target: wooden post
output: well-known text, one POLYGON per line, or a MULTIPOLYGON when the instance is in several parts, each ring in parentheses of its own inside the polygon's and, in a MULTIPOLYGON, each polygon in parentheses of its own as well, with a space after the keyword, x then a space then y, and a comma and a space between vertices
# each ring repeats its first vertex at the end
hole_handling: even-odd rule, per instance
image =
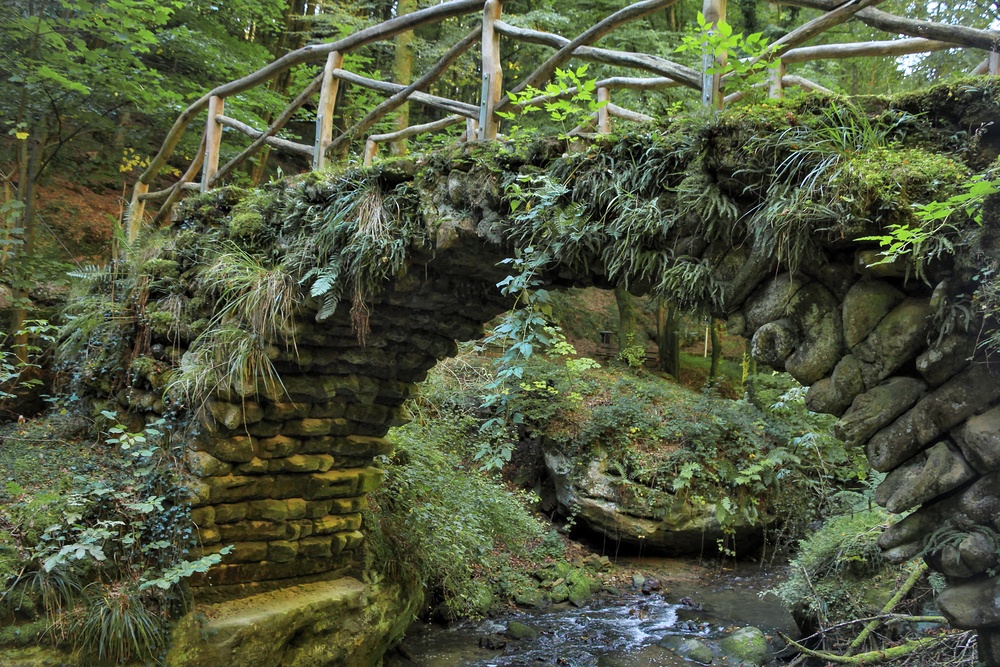
POLYGON ((782 80, 786 72, 786 68, 785 63, 780 63, 772 69, 769 75, 768 90, 768 97, 776 99, 784 97, 784 86, 782 80))
POLYGON ((493 24, 501 18, 501 5, 499 0, 487 0, 484 7, 482 34, 482 71, 483 83, 478 136, 479 141, 483 141, 496 139, 499 127, 494 111, 501 98, 503 87, 503 76, 500 59, 499 36, 493 24))
POLYGON ((479 125, 477 120, 467 118, 466 121, 465 142, 472 142, 476 141, 478 134, 478 129, 479 125))
POLYGON ((363 165, 367 167, 371 165, 378 151, 378 143, 371 139, 367 139, 363 155, 363 165))
POLYGON ((605 104, 598 109, 598 132, 602 134, 609 134, 611 131, 610 112, 608 107, 610 103, 610 92, 608 88, 604 87, 599 87, 597 93, 597 102, 605 104))
POLYGON ((130 245, 136 240, 143 220, 145 205, 145 201, 140 197, 148 192, 150 185, 139 180, 135 185, 130 203, 127 222, 126 237, 130 245))
POLYGON ((341 68, 343 61, 343 54, 338 51, 333 51, 328 56, 324 69, 319 103, 316 120, 316 134, 313 159, 313 170, 321 170, 325 164, 325 150, 332 140, 332 132, 335 103, 339 86, 339 78, 333 77, 333 70, 341 68))
POLYGON ((212 96, 209 101, 206 129, 206 144, 205 148, 206 152, 203 166, 201 188, 202 193, 208 191, 210 182, 218 170, 219 160, 219 151, 221 142, 222 126, 217 120, 217 116, 222 115, 224 111, 224 98, 217 96, 212 96))
MULTIPOLYGON (((703 64, 702 103, 706 106, 720 110, 724 107, 723 96, 721 92, 721 74, 709 74, 708 69, 714 66, 724 64, 726 57, 726 53, 716 58, 713 53, 708 53, 703 56, 703 64)), ((726 0, 704 0, 702 12, 707 24, 712 26, 709 34, 714 34, 717 30, 717 23, 726 19, 726 0)))
POLYGON ((988 71, 990 75, 1000 76, 1000 52, 991 52, 989 55, 989 67, 988 71))

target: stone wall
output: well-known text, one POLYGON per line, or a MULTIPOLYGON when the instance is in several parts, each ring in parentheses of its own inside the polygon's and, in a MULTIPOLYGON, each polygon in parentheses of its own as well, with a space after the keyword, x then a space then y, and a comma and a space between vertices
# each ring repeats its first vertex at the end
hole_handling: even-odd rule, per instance
POLYGON ((873 469, 888 474, 874 494, 877 502, 894 514, 920 508, 885 531, 879 542, 892 562, 902 562, 922 554, 954 583, 942 600, 943 610, 958 627, 983 627, 967 603, 967 585, 978 590, 997 564, 995 522, 1000 506, 998 479, 1000 444, 1000 365, 976 356, 977 332, 930 336, 934 294, 926 295, 918 282, 910 289, 896 281, 871 277, 863 269, 851 285, 829 285, 779 276, 764 283, 730 319, 731 328, 749 336, 753 357, 786 372, 810 387, 805 401, 812 410, 841 416, 835 428, 848 447, 864 447, 873 469))
POLYGON ((195 580, 195 584, 219 586, 301 577, 338 570, 347 571, 355 564, 355 553, 363 538, 361 512, 368 507, 366 495, 381 482, 381 470, 371 464, 374 458, 391 452, 391 444, 384 437, 389 428, 409 420, 403 404, 434 363, 457 352, 456 341, 481 336, 483 322, 498 310, 488 299, 458 308, 453 291, 431 281, 421 280, 387 290, 373 302, 370 329, 362 346, 349 320, 334 318, 321 324, 304 319, 297 326, 295 347, 274 352, 274 364, 281 382, 248 390, 245 395, 230 394, 212 399, 199 419, 199 435, 189 438, 185 461, 187 469, 197 480, 192 489, 192 518, 197 525, 202 546, 196 555, 218 552, 225 544, 234 546, 221 564, 195 580))

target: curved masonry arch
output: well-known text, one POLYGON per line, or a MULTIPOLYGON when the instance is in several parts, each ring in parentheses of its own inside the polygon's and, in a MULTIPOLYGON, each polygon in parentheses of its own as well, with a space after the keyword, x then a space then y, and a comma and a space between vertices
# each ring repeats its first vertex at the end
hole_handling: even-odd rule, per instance
MULTIPOLYGON (((501 186, 505 174, 574 173, 565 166, 598 159, 613 150, 613 141, 581 156, 562 156, 564 145, 540 144, 521 154, 494 149, 485 157, 503 164, 499 176, 473 146, 422 165, 407 161, 387 163, 374 172, 382 185, 404 184, 414 192, 414 221, 426 234, 410 247, 405 270, 368 299, 370 331, 361 346, 346 302, 322 322, 315 321, 316 304, 307 298, 294 326, 298 352, 273 347, 273 356, 284 390, 247 389, 242 395, 217 396, 203 420, 200 436, 189 441, 186 464, 197 480, 191 500, 205 553, 233 543, 237 548, 198 583, 217 586, 244 585, 352 570, 363 535, 360 512, 366 507, 366 494, 381 481, 372 457, 390 451, 385 432, 406 420, 404 402, 435 362, 456 352, 456 343, 481 336, 484 324, 507 307, 495 284, 508 273, 496 263, 512 254, 514 218, 501 186)), ((681 225, 673 230, 688 255, 711 265, 718 296, 714 314, 727 317, 730 331, 747 337, 756 360, 787 372, 810 388, 806 402, 812 410, 839 415, 838 432, 849 445, 863 447, 875 469, 889 474, 877 490, 876 500, 894 512, 920 508, 886 530, 879 542, 890 559, 902 561, 921 554, 949 580, 941 603, 956 626, 980 629, 983 657, 1000 665, 1000 579, 990 575, 998 564, 994 538, 1000 524, 1000 365, 977 347, 985 324, 980 316, 967 327, 943 333, 939 318, 969 289, 968 276, 948 264, 929 268, 930 283, 909 278, 900 266, 869 266, 876 254, 871 245, 818 234, 793 273, 770 241, 758 238, 692 240, 681 225)), ((741 187, 724 121, 704 131, 717 154, 703 168, 739 207, 741 187)), ((219 192, 195 201, 176 216, 177 229, 223 227, 231 222, 232 193, 219 192)), ((544 275, 550 286, 614 286, 596 251, 586 262, 550 264, 544 275)), ((313 177, 284 187, 322 208, 335 200, 332 181, 313 177)), ((133 391, 128 402, 134 411, 156 410, 158 390, 133 391)), ((668 217, 672 200, 655 188, 640 195, 668 217)), ((153 348, 177 345, 153 327, 153 348)), ((986 229, 995 235, 1000 219, 994 211, 987 216, 986 229)), ((630 290, 648 292, 651 282, 633 279, 630 290)), ((562 197, 571 205, 580 194, 571 186, 562 197)), ((1000 126, 999 106, 990 98, 988 107, 1000 126)), ((645 139, 622 139, 644 149, 645 139)), ((874 197, 869 210, 887 205, 874 197)), ((248 253, 260 247, 247 241, 248 253)))

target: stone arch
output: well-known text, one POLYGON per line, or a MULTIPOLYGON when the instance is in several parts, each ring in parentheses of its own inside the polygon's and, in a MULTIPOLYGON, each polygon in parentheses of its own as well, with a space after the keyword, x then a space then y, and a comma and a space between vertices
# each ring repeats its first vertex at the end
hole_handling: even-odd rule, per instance
MULTIPOLYGON (((970 308, 972 265, 995 258, 998 217, 990 211, 978 243, 961 261, 941 260, 916 279, 905 266, 876 264, 873 245, 850 240, 904 218, 911 201, 928 200, 949 159, 929 148, 962 123, 961 111, 948 104, 923 125, 919 148, 935 157, 911 166, 901 148, 879 147, 876 156, 895 181, 868 172, 852 183, 859 201, 825 209, 817 224, 807 201, 797 227, 751 227, 748 222, 775 191, 747 142, 781 121, 795 128, 797 119, 730 115, 701 127, 676 126, 666 137, 627 136, 564 155, 565 145, 548 141, 520 147, 468 146, 423 162, 397 161, 348 177, 313 176, 277 187, 265 202, 246 207, 247 194, 224 190, 190 201, 175 219, 176 235, 213 236, 272 259, 292 250, 289 239, 302 243, 302 209, 337 217, 347 179, 406 194, 398 216, 418 231, 393 275, 366 297, 368 331, 361 345, 350 303, 341 303, 318 322, 321 305, 307 296, 293 326, 298 351, 274 346, 269 352, 284 388, 220 392, 209 402, 198 437, 188 441, 187 467, 197 479, 190 503, 206 552, 233 542, 237 548, 200 581, 224 587, 350 570, 356 565, 351 555, 362 540, 360 512, 380 476, 371 458, 390 449, 384 434, 405 419, 403 403, 435 362, 456 352, 456 342, 478 337, 484 324, 508 306, 495 285, 508 272, 496 263, 524 245, 546 243, 554 255, 541 274, 550 285, 626 285, 635 292, 661 291, 729 318, 730 329, 749 338, 753 356, 809 385, 808 406, 840 416, 838 431, 851 446, 864 447, 874 468, 888 474, 876 498, 894 512, 920 508, 887 530, 880 541, 890 559, 905 560, 921 553, 950 580, 943 609, 958 626, 984 629, 988 656, 1000 615, 994 596, 996 518, 1000 509, 1000 369, 979 346, 981 331, 998 324, 970 308), (559 191, 534 190, 533 197, 549 196, 550 219, 534 221, 512 204, 512 187, 549 174, 559 191), (616 269, 608 247, 629 250, 658 270, 616 269), (566 220, 591 220, 598 230, 574 246, 565 240, 566 220), (637 229, 634 249, 620 239, 625 219, 637 229), (628 163, 627 193, 615 169, 628 163)), ((166 294, 155 282, 166 261, 180 277, 197 275, 203 257, 172 242, 161 245, 152 274, 151 304, 166 294)), ((152 343, 164 362, 176 364, 194 339, 152 327, 152 343)), ((148 389, 134 391, 125 400, 135 410, 155 408, 160 389, 150 373, 148 389)), ((992 94, 967 92, 967 108, 1000 119, 992 94)), ((186 298, 200 301, 190 317, 210 315, 220 305, 196 293, 196 281, 188 280, 186 298)), ((968 148, 967 164, 978 168, 996 158, 968 148)), ((904 98, 895 109, 919 108, 922 101, 904 98)), ((783 197, 802 189, 802 182, 788 181, 783 197)))

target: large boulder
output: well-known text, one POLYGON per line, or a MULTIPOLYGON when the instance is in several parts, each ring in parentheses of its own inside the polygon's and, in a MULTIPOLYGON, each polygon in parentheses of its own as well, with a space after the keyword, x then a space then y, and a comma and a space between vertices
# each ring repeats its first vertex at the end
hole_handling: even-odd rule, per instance
MULTIPOLYGON (((717 518, 715 504, 706 502, 700 503, 684 500, 658 489, 642 487, 641 493, 628 492, 622 479, 608 472, 606 455, 599 453, 591 460, 578 463, 557 451, 549 448, 543 455, 561 511, 567 515, 574 515, 591 530, 613 540, 643 548, 643 552, 674 556, 699 554, 724 537, 723 528, 717 518)), ((759 542, 762 529, 739 519, 735 527, 735 539, 739 549, 749 548, 759 542)))
POLYGON ((763 666, 772 660, 771 651, 764 633, 758 628, 750 626, 740 629, 723 639, 720 643, 720 647, 725 656, 731 660, 730 664, 763 666))

